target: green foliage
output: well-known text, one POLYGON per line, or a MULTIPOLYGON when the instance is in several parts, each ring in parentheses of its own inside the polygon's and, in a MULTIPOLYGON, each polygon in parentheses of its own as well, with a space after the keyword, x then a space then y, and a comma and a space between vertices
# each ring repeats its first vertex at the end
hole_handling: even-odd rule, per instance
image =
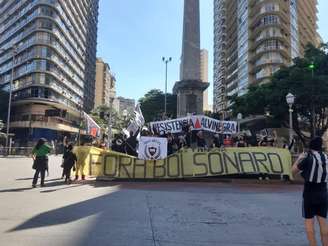
POLYGON ((99 106, 91 112, 91 116, 100 127, 105 131, 108 126, 108 119, 107 115, 111 112, 112 122, 112 128, 120 130, 124 128, 126 128, 130 118, 133 116, 131 115, 129 115, 125 120, 123 116, 119 115, 117 111, 115 109, 111 109, 109 106, 105 105, 101 105, 99 106), (105 117, 102 119, 100 116, 101 111, 102 112, 104 112, 105 117))
MULTIPOLYGON (((146 93, 139 101, 141 108, 142 112, 146 122, 150 122, 159 119, 163 116, 164 111, 164 107, 165 95, 162 91, 157 89, 153 89, 146 93)), ((177 113, 177 99, 176 95, 171 94, 167 92, 167 113, 168 117, 173 118, 175 118, 177 113)))
POLYGON ((212 118, 216 119, 221 120, 222 118, 219 112, 205 111, 204 110, 204 115, 209 117, 212 118))
POLYGON ((270 83, 261 85, 250 86, 247 94, 240 97, 235 96, 230 98, 233 103, 231 109, 234 115, 241 113, 245 116, 260 114, 264 114, 266 110, 270 112, 274 120, 281 123, 281 125, 288 126, 288 106, 286 102, 286 94, 291 93, 296 97, 294 105, 293 122, 294 129, 303 140, 305 136, 302 134, 301 130, 305 130, 310 131, 312 136, 318 134, 322 134, 328 127, 327 115, 328 111, 328 59, 327 44, 317 48, 309 44, 306 49, 304 58, 296 58, 293 65, 289 67, 283 67, 273 75, 270 83), (300 123, 298 119, 302 119, 301 121, 303 125, 300 129, 300 123), (310 68, 310 64, 314 65, 313 69, 310 68))

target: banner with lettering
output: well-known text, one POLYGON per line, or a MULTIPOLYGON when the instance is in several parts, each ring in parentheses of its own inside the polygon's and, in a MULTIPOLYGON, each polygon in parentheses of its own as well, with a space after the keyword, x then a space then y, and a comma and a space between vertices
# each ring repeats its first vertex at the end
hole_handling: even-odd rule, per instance
POLYGON ((233 121, 222 121, 211 118, 206 116, 198 115, 194 115, 187 117, 179 118, 171 120, 152 122, 150 122, 150 126, 153 131, 163 134, 170 132, 173 133, 179 133, 183 131, 183 126, 188 124, 191 125, 192 130, 203 130, 215 133, 230 134, 235 134, 237 131, 237 122, 233 121))
POLYGON ((82 151, 87 153, 87 159, 84 154, 85 165, 88 169, 87 173, 95 176, 118 179, 167 179, 190 178, 249 174, 265 174, 283 176, 289 176, 292 180, 291 169, 292 162, 290 153, 287 149, 267 147, 235 148, 226 148, 223 152, 219 149, 213 149, 209 151, 205 151, 200 149, 183 149, 172 155, 162 160, 151 160, 153 161, 142 160, 120 153, 98 149, 91 147, 81 147, 78 156, 83 155, 82 151))
POLYGON ((140 137, 139 143, 138 154, 138 158, 144 160, 154 160, 165 159, 167 156, 167 138, 153 137, 140 137))

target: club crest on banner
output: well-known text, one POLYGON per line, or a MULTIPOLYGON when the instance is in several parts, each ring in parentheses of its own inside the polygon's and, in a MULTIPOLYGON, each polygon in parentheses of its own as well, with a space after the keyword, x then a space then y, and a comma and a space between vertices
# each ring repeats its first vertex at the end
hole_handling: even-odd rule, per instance
POLYGON ((139 159, 150 160, 157 160, 166 158, 167 154, 167 140, 166 138, 148 137, 141 137, 139 143, 139 151, 138 155, 139 159))
POLYGON ((145 144, 144 153, 148 160, 149 159, 158 159, 161 154, 161 149, 160 147, 161 143, 157 140, 149 140, 151 141, 146 141, 145 144))

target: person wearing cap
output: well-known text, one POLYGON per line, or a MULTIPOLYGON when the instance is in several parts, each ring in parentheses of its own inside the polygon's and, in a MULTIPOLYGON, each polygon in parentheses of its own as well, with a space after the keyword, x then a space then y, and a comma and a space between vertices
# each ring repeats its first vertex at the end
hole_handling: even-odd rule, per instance
POLYGON ((45 186, 44 185, 45 175, 46 170, 48 170, 48 155, 51 151, 51 147, 47 144, 46 145, 47 140, 43 138, 39 139, 35 147, 33 148, 32 153, 32 157, 34 161, 33 165, 33 169, 35 169, 35 172, 32 184, 32 187, 35 188, 38 180, 39 174, 41 174, 41 187, 45 186))
POLYGON ((328 165, 328 156, 323 152, 322 147, 323 142, 321 137, 315 137, 310 142, 309 147, 309 151, 300 155, 292 167, 292 172, 294 176, 299 172, 304 179, 302 214, 305 220, 305 225, 307 236, 311 246, 317 245, 316 243, 314 225, 316 217, 319 223, 322 245, 328 246, 328 227, 326 221, 328 204, 327 187, 328 173, 327 175, 328 165))

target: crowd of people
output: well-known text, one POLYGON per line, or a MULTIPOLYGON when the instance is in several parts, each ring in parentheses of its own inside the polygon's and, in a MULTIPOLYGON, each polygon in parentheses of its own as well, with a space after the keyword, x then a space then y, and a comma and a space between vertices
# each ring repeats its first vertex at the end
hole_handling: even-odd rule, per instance
MULTIPOLYGON (((168 155, 172 154, 182 148, 201 148, 206 149, 228 147, 247 147, 256 146, 279 147, 291 149, 294 143, 287 143, 286 140, 282 146, 278 146, 277 142, 274 137, 268 136, 261 136, 254 140, 249 139, 245 134, 237 134, 233 135, 229 134, 212 133, 201 130, 193 130, 191 125, 185 124, 182 128, 182 132, 174 134, 170 132, 166 133, 162 132, 156 132, 145 127, 140 131, 140 136, 159 137, 167 138, 167 151, 168 155)), ((134 156, 137 156, 138 138, 139 131, 135 132, 130 132, 129 138, 122 134, 115 136, 112 142, 112 150, 118 152, 134 156)))
MULTIPOLYGON (((162 137, 167 138, 167 154, 170 155, 182 148, 190 148, 194 149, 198 148, 205 149, 231 147, 241 147, 262 146, 277 147, 274 138, 266 136, 259 139, 255 144, 251 144, 243 133, 235 136, 227 134, 211 133, 200 130, 193 130, 191 126, 186 124, 183 127, 181 132, 177 134, 152 131, 144 127, 140 132, 139 130, 135 132, 131 131, 128 136, 122 134, 115 136, 111 144, 111 149, 114 151, 127 154, 131 156, 138 156, 138 135, 143 136, 162 137)), ((33 169, 35 169, 35 174, 33 180, 33 187, 35 187, 39 176, 41 176, 41 186, 44 185, 45 172, 49 170, 48 165, 48 156, 50 152, 57 154, 58 150, 53 143, 47 145, 47 139, 41 138, 33 149, 32 154, 34 160, 33 169)), ((71 170, 76 171, 75 180, 79 180, 79 172, 83 181, 85 178, 82 167, 81 169, 77 164, 78 160, 76 155, 73 151, 73 144, 69 143, 65 136, 62 144, 63 160, 61 166, 63 168, 62 177, 66 183, 71 184, 71 170)), ((103 142, 95 142, 91 145, 101 148, 106 148, 106 144, 103 142)), ((291 149, 295 141, 291 143, 284 143, 284 145, 280 147, 291 149)))
MULTIPOLYGON (((46 171, 49 173, 48 157, 51 152, 55 152, 55 149, 49 144, 48 144, 46 139, 42 138, 38 140, 38 141, 32 151, 33 166, 32 167, 35 171, 32 183, 32 187, 35 188, 37 184, 39 177, 41 178, 40 185, 42 188, 44 185, 46 171)), ((83 166, 78 161, 78 157, 73 151, 74 145, 68 142, 66 137, 64 137, 63 144, 63 156, 61 165, 62 169, 62 174, 61 179, 64 179, 65 183, 70 184, 72 183, 71 176, 72 170, 76 172, 75 180, 79 180, 79 172, 81 175, 81 179, 85 181, 85 176, 83 170, 83 166)))
MULTIPOLYGON (((300 172, 304 180, 304 184, 302 210, 308 239, 311 245, 316 245, 314 226, 315 218, 318 220, 320 228, 321 238, 323 245, 328 245, 328 225, 326 222, 328 206, 327 180, 328 174, 328 157, 323 151, 323 141, 321 137, 317 137, 311 140, 308 151, 301 154, 292 167, 292 173, 295 175, 300 172)), ((204 131, 193 131, 189 128, 184 128, 182 134, 157 134, 146 129, 141 130, 141 136, 151 136, 166 137, 168 140, 168 154, 172 154, 180 148, 189 147, 208 148, 210 143, 212 147, 232 146, 241 147, 247 147, 248 143, 243 135, 239 135, 234 139, 229 136, 225 136, 222 134, 214 134, 212 138, 205 137, 204 131)), ((41 176, 41 188, 44 184, 46 171, 49 171, 48 162, 48 156, 52 149, 51 145, 48 145, 46 139, 41 138, 31 152, 34 161, 33 166, 35 173, 33 178, 32 187, 36 187, 39 176, 41 176)), ((64 150, 62 166, 63 170, 62 176, 67 184, 71 184, 71 171, 79 168, 78 159, 75 153, 73 153, 73 146, 64 137, 64 150)), ((123 152, 132 155, 136 155, 136 150, 138 142, 137 137, 139 132, 134 133, 130 131, 130 136, 126 138, 123 136, 117 136, 113 141, 112 147, 114 151, 123 152)), ((274 139, 263 137, 258 143, 259 146, 274 146, 274 139)), ((291 148, 293 142, 289 144, 285 143, 283 148, 291 148)), ((75 180, 79 178, 77 169, 75 180)), ((85 177, 82 170, 82 179, 85 179, 85 177)))

